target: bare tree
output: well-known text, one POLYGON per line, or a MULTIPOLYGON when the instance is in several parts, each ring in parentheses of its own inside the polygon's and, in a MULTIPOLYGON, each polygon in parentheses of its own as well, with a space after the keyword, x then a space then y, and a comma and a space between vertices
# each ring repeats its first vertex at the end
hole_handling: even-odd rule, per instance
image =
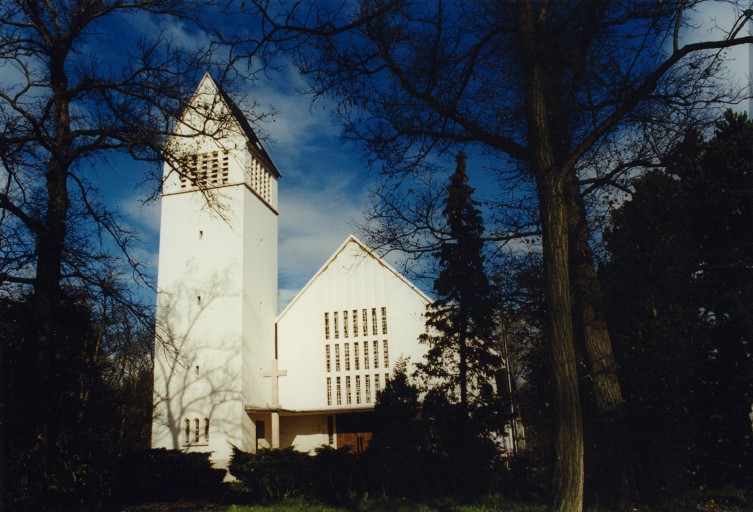
POLYGON ((350 3, 337 4, 334 9, 318 8, 315 2, 293 2, 288 6, 262 1, 247 2, 251 14, 260 17, 263 29, 259 37, 245 42, 251 49, 270 48, 270 55, 293 46, 299 50, 297 64, 312 79, 314 95, 335 97, 345 137, 362 142, 367 153, 379 159, 388 175, 409 175, 420 171, 427 157, 459 145, 476 145, 509 161, 510 180, 524 172, 535 194, 542 239, 551 363, 555 387, 556 449, 553 509, 581 510, 583 497, 583 440, 573 327, 573 290, 580 305, 577 311, 601 407, 610 414, 621 409, 622 400, 604 317, 594 303, 599 295, 588 245, 587 212, 579 192, 586 164, 606 143, 634 133, 644 122, 660 122, 692 107, 727 98, 716 80, 722 48, 753 42, 742 30, 752 13, 736 3, 738 18, 723 37, 712 41, 685 44, 683 38, 692 25, 691 12, 703 2, 694 0, 621 2, 602 0, 555 2, 528 0, 501 2, 424 2, 363 0, 350 9, 350 3))
MULTIPOLYGON (((127 277, 148 284, 148 278, 129 251, 134 234, 125 229, 121 219, 98 200, 96 185, 98 178, 130 159, 152 162, 168 161, 180 172, 180 155, 172 153, 168 143, 172 128, 185 109, 202 73, 211 65, 211 55, 172 40, 169 33, 145 34, 138 39, 135 19, 182 23, 188 30, 201 31, 202 12, 213 2, 176 0, 19 0, 3 2, 0 8, 0 196, 0 283, 4 294, 30 293, 35 321, 33 387, 28 390, 30 402, 35 403, 33 423, 37 429, 24 466, 30 468, 27 493, 48 492, 51 451, 56 445, 48 426, 56 408, 52 376, 56 355, 66 340, 60 327, 67 321, 60 306, 72 290, 86 290, 85 297, 105 297, 134 308, 131 296, 113 291, 129 289, 112 284, 127 277), (117 261, 118 254, 131 264, 124 269, 117 261)), ((218 129, 217 119, 196 130, 218 129)))

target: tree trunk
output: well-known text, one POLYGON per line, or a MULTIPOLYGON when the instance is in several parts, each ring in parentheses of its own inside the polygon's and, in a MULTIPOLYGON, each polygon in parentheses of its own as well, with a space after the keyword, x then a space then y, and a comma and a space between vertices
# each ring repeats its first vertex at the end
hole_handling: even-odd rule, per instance
POLYGON ((34 293, 32 301, 33 313, 36 324, 35 340, 36 344, 34 365, 35 385, 32 398, 36 402, 35 429, 34 440, 28 455, 30 463, 29 472, 30 490, 38 497, 48 491, 50 452, 54 443, 52 427, 56 400, 53 395, 56 390, 52 383, 58 325, 58 311, 60 307, 62 295, 60 284, 62 253, 66 227, 67 207, 66 172, 54 163, 49 162, 47 176, 47 186, 49 197, 49 202, 44 224, 38 236, 37 247, 37 263, 34 293))
POLYGON ((467 337, 465 333, 465 326, 462 326, 464 330, 460 332, 459 343, 459 376, 460 398, 460 403, 465 421, 468 417, 468 407, 467 374, 468 372, 467 337))
POLYGON ((582 511, 584 474, 583 455, 583 432, 575 350, 573 338, 568 261, 567 217, 563 189, 555 174, 551 173, 540 178, 538 183, 543 239, 545 279, 545 294, 547 305, 550 342, 550 356, 554 385, 555 457, 553 488, 553 511, 582 511))
POLYGON ((603 304, 605 300, 594 266, 593 256, 589 246, 589 234, 584 203, 574 174, 570 174, 566 183, 570 236, 571 274, 574 296, 574 321, 576 325, 577 339, 582 345, 588 365, 596 410, 589 424, 590 453, 588 459, 591 464, 592 489, 599 494, 599 500, 625 502, 629 499, 628 469, 622 456, 624 403, 603 304))
POLYGON ((569 264, 568 215, 563 179, 555 163, 550 122, 551 111, 547 93, 548 82, 542 60, 549 57, 538 46, 539 37, 536 32, 536 24, 540 13, 534 13, 533 1, 524 1, 517 5, 517 23, 519 47, 524 77, 526 116, 528 132, 529 165, 536 179, 541 223, 548 332, 550 339, 550 357, 554 386, 555 452, 552 510, 559 512, 577 512, 583 509, 584 462, 583 430, 572 324, 572 313, 569 264))
POLYGON ((46 171, 46 183, 48 203, 43 223, 37 236, 37 258, 33 301, 33 312, 36 323, 36 344, 34 368, 36 386, 34 399, 38 405, 35 421, 35 438, 29 454, 30 463, 29 474, 30 485, 42 496, 49 492, 50 476, 50 455, 55 442, 55 434, 52 429, 56 400, 54 395, 56 391, 53 385, 55 352, 60 319, 58 314, 62 300, 61 280, 63 253, 67 227, 68 196, 67 189, 67 175, 70 146, 70 120, 67 87, 68 83, 64 68, 65 59, 52 57, 50 65, 50 75, 53 92, 53 109, 55 137, 46 171))
POLYGON ((610 336, 603 306, 604 296, 595 271, 592 253, 588 244, 589 236, 584 204, 579 191, 576 177, 571 173, 567 177, 566 193, 568 209, 570 237, 571 273, 575 300, 574 307, 576 321, 583 339, 583 343, 593 385, 596 404, 601 414, 605 416, 619 416, 622 412, 623 400, 610 336))

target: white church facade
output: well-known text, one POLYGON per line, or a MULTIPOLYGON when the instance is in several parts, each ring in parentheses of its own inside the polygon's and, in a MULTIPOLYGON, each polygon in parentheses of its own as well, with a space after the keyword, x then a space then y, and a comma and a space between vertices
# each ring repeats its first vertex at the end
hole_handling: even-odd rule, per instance
POLYGON ((370 439, 369 413, 399 358, 421 359, 424 351, 417 338, 424 330, 423 312, 431 299, 357 239, 349 236, 292 301, 278 315, 278 216, 277 185, 280 173, 239 110, 208 74, 204 76, 171 144, 184 158, 165 164, 161 216, 154 377, 154 404, 152 447, 210 452, 216 465, 226 465, 233 446, 250 452, 262 447, 293 447, 306 453, 322 445, 363 449, 370 439))

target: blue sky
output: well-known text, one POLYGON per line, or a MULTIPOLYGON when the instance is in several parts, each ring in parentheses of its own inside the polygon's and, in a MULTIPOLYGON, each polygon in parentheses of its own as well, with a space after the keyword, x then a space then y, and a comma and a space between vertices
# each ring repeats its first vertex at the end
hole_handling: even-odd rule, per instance
MULTIPOLYGON (((375 177, 368 172, 357 147, 339 141, 339 127, 332 121, 326 102, 312 105, 310 99, 298 91, 305 86, 303 80, 290 66, 270 75, 247 92, 249 98, 254 98, 262 108, 274 109, 277 113, 272 121, 261 125, 260 129, 268 135, 266 146, 283 175, 279 185, 280 221, 279 239, 280 271, 279 281, 281 305, 285 304, 308 280, 350 233, 358 234, 355 226, 361 219, 375 177)), ((159 204, 154 202, 141 206, 145 189, 130 191, 124 190, 117 197, 119 207, 133 225, 141 232, 144 242, 138 249, 138 256, 152 272, 156 272, 159 219, 159 204)), ((731 16, 713 3, 697 15, 702 23, 694 36, 700 40, 718 35, 715 27, 728 25, 731 16)), ((743 82, 748 80, 749 51, 746 47, 730 51, 733 62, 729 72, 743 82)), ((472 155, 469 164, 472 185, 483 191, 479 185, 484 179, 483 161, 474 161, 472 155)), ((178 27, 174 27, 182 37, 187 37, 178 27)))
MULTIPOLYGON (((279 233, 279 281, 281 305, 285 304, 308 280, 350 233, 358 234, 355 224, 361 221, 375 177, 368 172, 357 148, 339 140, 339 129, 330 115, 328 103, 311 104, 310 98, 298 92, 306 85, 292 67, 287 66, 248 86, 245 99, 254 99, 261 108, 277 111, 274 119, 259 126, 260 135, 267 135, 266 146, 283 175, 279 185, 280 228, 279 233)), ((143 264, 149 274, 156 275, 159 228, 159 201, 143 202, 156 186, 155 180, 143 182, 153 169, 127 161, 119 160, 111 167, 103 167, 93 178, 93 184, 102 190, 104 200, 122 215, 127 226, 140 234, 141 242, 135 246, 133 255, 143 264)), ((210 39, 206 34, 171 20, 155 21, 147 15, 133 15, 125 19, 126 32, 147 35, 161 32, 171 35, 176 42, 186 47, 207 45, 210 39)), ((707 10, 697 15, 703 23, 696 32, 697 39, 715 37, 715 26, 728 26, 730 16, 720 9, 720 3, 710 3, 707 10)), ((486 176, 483 161, 471 154, 469 165, 471 184, 479 190, 478 199, 482 199, 486 176)), ((747 48, 739 48, 730 53, 735 62, 732 74, 744 80, 748 77, 749 56, 747 48)), ((105 50, 118 51, 119 38, 110 32, 110 46, 105 50)), ((0 83, 13 79, 11 70, 0 68, 0 83)), ((245 98, 236 98, 241 104, 245 98)))

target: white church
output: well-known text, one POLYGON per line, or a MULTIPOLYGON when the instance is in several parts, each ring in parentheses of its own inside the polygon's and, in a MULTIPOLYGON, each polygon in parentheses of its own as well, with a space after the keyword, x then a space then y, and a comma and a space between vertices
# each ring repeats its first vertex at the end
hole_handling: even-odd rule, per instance
POLYGON ((233 445, 249 453, 264 447, 290 447, 307 453, 323 445, 363 450, 371 439, 370 412, 399 358, 421 361, 425 348, 416 341, 424 329, 424 311, 431 299, 352 235, 348 237, 282 312, 278 311, 278 215, 278 180, 281 175, 239 109, 207 73, 202 80, 171 142, 183 157, 179 164, 165 163, 161 215, 154 377, 153 447, 208 452, 216 465, 226 467, 233 445))

